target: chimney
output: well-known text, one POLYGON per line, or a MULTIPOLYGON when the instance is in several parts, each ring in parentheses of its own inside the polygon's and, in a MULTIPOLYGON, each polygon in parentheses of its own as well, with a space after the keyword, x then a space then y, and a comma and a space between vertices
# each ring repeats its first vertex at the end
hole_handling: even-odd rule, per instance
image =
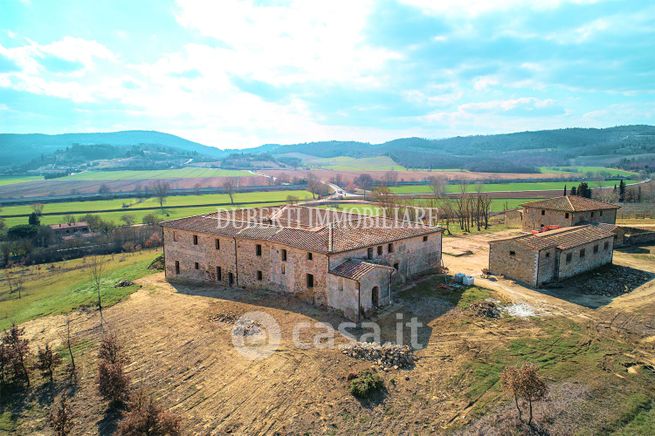
POLYGON ((332 224, 329 224, 328 227, 328 252, 332 252, 333 250, 333 228, 332 224))

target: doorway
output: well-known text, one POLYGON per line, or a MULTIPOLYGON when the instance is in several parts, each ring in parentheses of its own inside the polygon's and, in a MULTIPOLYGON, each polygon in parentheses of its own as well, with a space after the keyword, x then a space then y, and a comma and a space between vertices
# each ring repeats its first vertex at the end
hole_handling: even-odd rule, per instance
POLYGON ((231 271, 228 275, 228 283, 230 287, 234 285, 234 275, 231 271))
POLYGON ((372 306, 375 307, 379 306, 379 288, 378 286, 374 286, 371 292, 372 306))

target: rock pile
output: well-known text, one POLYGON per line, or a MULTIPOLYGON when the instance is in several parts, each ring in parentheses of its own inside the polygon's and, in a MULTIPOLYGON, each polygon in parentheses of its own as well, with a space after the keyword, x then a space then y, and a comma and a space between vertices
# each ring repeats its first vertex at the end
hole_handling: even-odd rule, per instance
POLYGON ((209 317, 209 321, 214 322, 219 322, 229 324, 233 324, 239 319, 240 315, 237 314, 232 312, 227 312, 225 313, 220 313, 212 315, 209 317))
POLYGON ((500 309, 497 304, 492 301, 483 301, 474 303, 469 306, 469 310, 473 312, 476 316, 488 318, 498 318, 502 315, 500 309))
POLYGON ((351 357, 362 360, 372 361, 381 369, 385 371, 392 369, 407 369, 413 367, 417 358, 413 354, 412 350, 408 346, 404 346, 387 343, 381 345, 377 343, 368 343, 359 342, 342 347, 342 353, 351 357))
POLYGON ((262 330, 261 326, 258 322, 248 319, 238 319, 235 324, 232 330, 232 334, 238 336, 251 336, 259 334, 262 330))
POLYGON ((119 282, 118 282, 115 287, 119 288, 122 287, 128 287, 133 285, 135 284, 131 281, 127 280, 123 280, 119 282))

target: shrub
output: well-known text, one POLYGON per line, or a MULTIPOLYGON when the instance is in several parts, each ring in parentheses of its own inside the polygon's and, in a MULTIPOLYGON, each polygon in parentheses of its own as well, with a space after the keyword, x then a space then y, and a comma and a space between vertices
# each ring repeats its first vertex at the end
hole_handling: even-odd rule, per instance
POLYGON ((142 393, 138 393, 130 402, 129 406, 129 410, 119 424, 117 431, 117 435, 124 436, 149 435, 174 436, 181 434, 180 423, 180 418, 174 414, 160 408, 153 400, 142 393))
POLYGON ((351 380, 350 389, 351 394, 358 398, 368 398, 384 388, 384 383, 381 377, 376 373, 367 370, 361 373, 356 377, 351 380))
POLYGON ((41 372, 41 373, 44 378, 48 378, 51 383, 55 382, 54 381, 54 370, 61 362, 61 358, 58 353, 52 351, 52 350, 48 344, 46 344, 44 349, 38 348, 37 356, 37 360, 34 366, 34 368, 41 372))
POLYGON ((129 397, 129 380, 128 376, 124 374, 122 362, 112 363, 102 360, 98 363, 98 392, 104 399, 114 403, 121 403, 126 401, 129 397))
POLYGON ((73 413, 68 405, 66 396, 62 395, 57 403, 55 403, 51 409, 48 419, 49 424, 53 430, 54 434, 58 436, 65 436, 71 433, 72 427, 72 423, 73 413))

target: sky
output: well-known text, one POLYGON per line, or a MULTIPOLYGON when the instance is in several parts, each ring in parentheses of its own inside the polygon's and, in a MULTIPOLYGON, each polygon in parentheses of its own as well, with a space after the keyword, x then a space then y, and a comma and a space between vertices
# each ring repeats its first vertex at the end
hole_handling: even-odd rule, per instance
POLYGON ((655 3, 651 0, 612 1, 608 0, 329 0, 247 1, 227 0, 0 0, 0 133, 53 133, 131 130, 159 130, 219 148, 243 148, 269 143, 294 143, 324 140, 356 140, 377 143, 396 138, 414 136, 431 138, 569 127, 604 127, 629 124, 655 124, 655 3))

